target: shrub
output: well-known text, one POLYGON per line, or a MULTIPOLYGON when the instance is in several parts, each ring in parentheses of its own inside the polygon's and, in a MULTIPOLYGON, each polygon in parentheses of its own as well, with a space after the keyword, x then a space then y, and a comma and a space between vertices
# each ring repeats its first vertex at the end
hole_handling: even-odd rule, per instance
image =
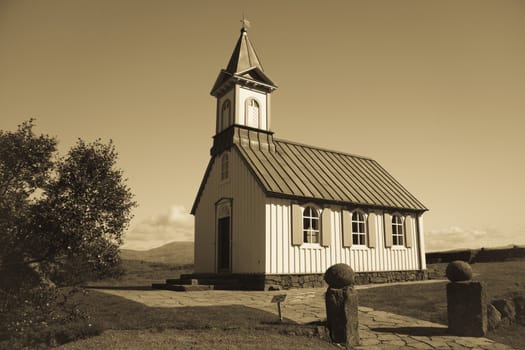
POLYGON ((69 298, 74 294, 83 292, 83 290, 76 288, 63 289, 61 290, 54 287, 40 285, 39 287, 29 289, 16 293, 11 293, 1 290, 0 317, 0 349, 21 349, 25 348, 38 349, 44 349, 77 339, 83 338, 101 333, 101 328, 97 325, 92 323, 87 315, 79 309, 78 305, 69 303, 69 298))

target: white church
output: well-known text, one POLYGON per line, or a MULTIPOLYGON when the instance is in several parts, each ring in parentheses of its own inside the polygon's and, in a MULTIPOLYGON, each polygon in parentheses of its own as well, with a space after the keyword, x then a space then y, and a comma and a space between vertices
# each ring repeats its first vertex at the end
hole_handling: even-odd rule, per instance
POLYGON ((380 165, 372 159, 275 138, 271 126, 271 94, 277 87, 266 73, 244 26, 226 69, 221 70, 210 93, 217 99, 216 128, 210 159, 192 209, 195 220, 195 272, 191 278, 235 278, 239 288, 258 289, 323 286, 323 273, 333 264, 346 263, 356 271, 358 283, 368 283, 426 279, 423 221, 422 215, 428 209, 410 193, 380 165))

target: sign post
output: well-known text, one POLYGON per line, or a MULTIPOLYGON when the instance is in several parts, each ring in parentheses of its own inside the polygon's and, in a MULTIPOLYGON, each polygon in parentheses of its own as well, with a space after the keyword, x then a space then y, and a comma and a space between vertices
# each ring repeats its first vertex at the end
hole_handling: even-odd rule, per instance
POLYGON ((282 323, 283 320, 281 308, 281 303, 285 301, 286 297, 286 294, 280 294, 273 296, 273 297, 271 301, 273 303, 277 303, 279 319, 282 323))

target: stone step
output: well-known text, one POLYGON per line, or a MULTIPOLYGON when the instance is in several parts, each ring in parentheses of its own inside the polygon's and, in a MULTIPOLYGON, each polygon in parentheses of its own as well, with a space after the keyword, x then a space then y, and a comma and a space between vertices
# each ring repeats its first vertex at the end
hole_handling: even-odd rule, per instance
POLYGON ((198 279, 190 278, 179 278, 177 279, 166 279, 166 284, 171 284, 178 285, 176 284, 185 285, 196 285, 200 284, 198 279))
POLYGON ((191 278, 167 279, 165 284, 180 285, 229 285, 233 286, 234 285, 238 285, 239 281, 233 278, 224 279, 216 276, 212 278, 191 278))
POLYGON ((181 274, 179 278, 182 279, 197 279, 201 280, 210 279, 231 280, 238 280, 238 276, 234 274, 222 274, 200 273, 194 273, 192 274, 181 274))
POLYGON ((166 289, 166 284, 164 283, 152 283, 151 287, 153 288, 151 289, 166 289))
MULTIPOLYGON (((195 279, 202 278, 217 278, 218 274, 208 273, 192 273, 190 274, 182 274, 180 275, 180 279, 188 279, 197 278, 195 279)), ((223 275, 226 277, 232 276, 230 275, 223 275)))
POLYGON ((213 290, 215 286, 211 285, 203 285, 181 284, 165 284, 155 283, 151 285, 153 289, 171 290, 174 291, 200 291, 213 290))
POLYGON ((178 291, 200 291, 213 290, 215 286, 211 285, 173 285, 169 284, 171 285, 167 285, 167 290, 178 291))

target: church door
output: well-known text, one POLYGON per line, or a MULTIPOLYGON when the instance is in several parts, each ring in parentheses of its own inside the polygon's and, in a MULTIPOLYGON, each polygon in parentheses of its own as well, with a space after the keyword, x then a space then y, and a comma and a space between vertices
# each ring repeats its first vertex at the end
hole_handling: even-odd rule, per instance
POLYGON ((218 246, 217 244, 218 251, 218 272, 231 272, 230 259, 230 234, 231 236, 230 227, 230 217, 229 216, 218 219, 218 246))

